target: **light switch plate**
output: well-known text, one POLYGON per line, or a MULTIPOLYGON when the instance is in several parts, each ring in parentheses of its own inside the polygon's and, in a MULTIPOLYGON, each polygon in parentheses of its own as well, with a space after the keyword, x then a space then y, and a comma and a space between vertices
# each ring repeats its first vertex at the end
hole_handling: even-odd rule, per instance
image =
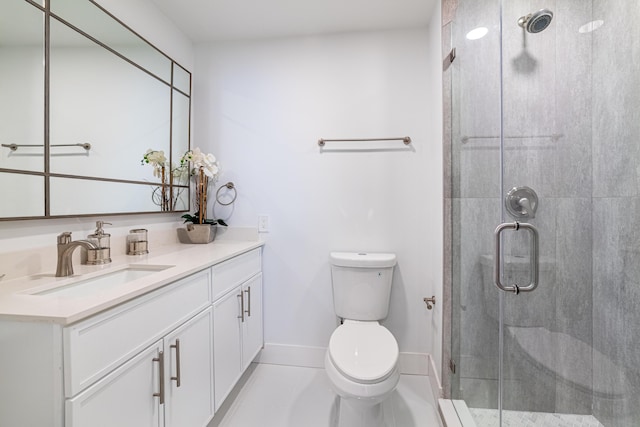
POLYGON ((266 233, 269 232, 269 216, 267 215, 259 215, 258 218, 258 232, 262 233, 266 233))

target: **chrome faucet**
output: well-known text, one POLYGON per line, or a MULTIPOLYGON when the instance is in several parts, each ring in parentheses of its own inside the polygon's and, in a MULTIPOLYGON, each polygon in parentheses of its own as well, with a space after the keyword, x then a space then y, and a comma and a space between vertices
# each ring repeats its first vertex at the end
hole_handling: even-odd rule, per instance
POLYGON ((91 242, 86 240, 80 240, 72 241, 71 232, 64 232, 57 236, 57 268, 55 276, 58 277, 65 277, 73 275, 72 254, 77 247, 82 246, 88 249, 97 249, 97 246, 91 242))

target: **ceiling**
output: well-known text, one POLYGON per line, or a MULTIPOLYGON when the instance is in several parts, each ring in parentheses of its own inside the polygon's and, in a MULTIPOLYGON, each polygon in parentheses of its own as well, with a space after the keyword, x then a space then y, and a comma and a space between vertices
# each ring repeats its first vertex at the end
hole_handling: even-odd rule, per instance
POLYGON ((214 41, 282 37, 332 33, 421 27, 426 26, 436 0, 178 0, 151 0, 167 16, 195 43, 214 41))

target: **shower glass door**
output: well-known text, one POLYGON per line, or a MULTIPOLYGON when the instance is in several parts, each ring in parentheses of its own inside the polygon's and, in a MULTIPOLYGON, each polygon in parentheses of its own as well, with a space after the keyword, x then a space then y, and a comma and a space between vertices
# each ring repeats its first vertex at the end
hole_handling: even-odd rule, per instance
POLYGON ((451 267, 452 287, 452 371, 455 364, 455 374, 450 374, 452 396, 461 419, 486 420, 482 426, 498 426, 499 417, 500 338, 500 301, 502 297, 492 280, 494 257, 494 229, 504 221, 502 203, 502 164, 503 150, 501 138, 501 63, 500 0, 461 0, 451 28, 451 44, 456 50, 456 56, 449 69, 444 72, 445 82, 451 78, 451 182, 452 252, 451 267))
MULTIPOLYGON (((539 195, 536 216, 523 219, 515 218, 503 202, 503 221, 526 221, 538 228, 540 237, 539 286, 535 291, 526 294, 502 293, 501 327, 502 355, 501 401, 503 425, 525 425, 525 420, 536 425, 592 425, 593 354, 592 283, 592 174, 591 159, 592 124, 591 98, 592 38, 578 31, 580 25, 593 20, 590 2, 548 1, 518 1, 502 0, 502 175, 501 200, 515 187, 527 186, 539 195), (536 33, 526 29, 531 20, 549 18, 553 13, 553 19, 545 29, 536 33)), ((529 274, 527 234, 523 233, 505 234, 502 277, 509 283, 526 283, 529 274)))
MULTIPOLYGON (((572 1, 568 0, 458 0, 455 18, 450 25, 452 46, 456 48, 456 58, 445 73, 445 83, 450 79, 451 123, 451 212, 452 354, 451 394, 462 421, 471 420, 478 426, 588 426, 625 427, 640 426, 640 213, 640 36, 640 7, 635 0, 572 1), (539 232, 538 288, 531 292, 503 292, 493 283, 496 258, 494 231, 499 224, 517 222, 531 223, 539 232)), ((501 240, 500 277, 504 284, 526 286, 531 280, 531 233, 504 229, 501 240)))

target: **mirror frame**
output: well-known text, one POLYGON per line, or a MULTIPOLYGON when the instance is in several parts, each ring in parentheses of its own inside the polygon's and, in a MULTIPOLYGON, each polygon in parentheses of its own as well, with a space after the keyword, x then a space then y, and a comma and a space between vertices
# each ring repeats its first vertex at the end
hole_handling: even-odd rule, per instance
MULTIPOLYGON (((171 212, 188 212, 191 205, 190 181, 182 185, 173 182, 173 174, 169 173, 168 192, 170 199, 180 190, 187 192, 187 205, 185 209, 164 209, 160 205, 157 210, 129 212, 116 211, 112 212, 101 212, 78 214, 51 215, 51 178, 66 178, 125 184, 146 185, 153 189, 157 188, 162 183, 156 182, 75 175, 51 172, 50 159, 50 95, 51 21, 53 19, 95 43, 135 67, 168 86, 170 91, 169 106, 169 152, 167 158, 170 165, 174 163, 173 144, 174 137, 173 132, 174 118, 173 109, 174 93, 178 92, 186 97, 189 101, 187 132, 187 149, 191 149, 191 113, 192 73, 159 49, 100 5, 94 0, 79 0, 89 2, 99 10, 167 59, 170 67, 170 82, 156 75, 139 64, 128 58, 104 41, 98 40, 51 11, 51 6, 49 0, 43 6, 32 0, 23 0, 29 5, 34 7, 43 13, 44 43, 43 47, 44 59, 44 136, 43 140, 44 150, 44 171, 34 171, 6 168, 0 168, 0 176, 5 173, 14 174, 21 174, 44 178, 44 215, 17 217, 0 217, 0 221, 7 221, 56 218, 67 218, 115 215, 160 214, 171 212), (189 82, 188 93, 174 85, 174 72, 177 68, 188 74, 189 82)), ((145 151, 144 147, 140 154, 141 158, 145 151)))

